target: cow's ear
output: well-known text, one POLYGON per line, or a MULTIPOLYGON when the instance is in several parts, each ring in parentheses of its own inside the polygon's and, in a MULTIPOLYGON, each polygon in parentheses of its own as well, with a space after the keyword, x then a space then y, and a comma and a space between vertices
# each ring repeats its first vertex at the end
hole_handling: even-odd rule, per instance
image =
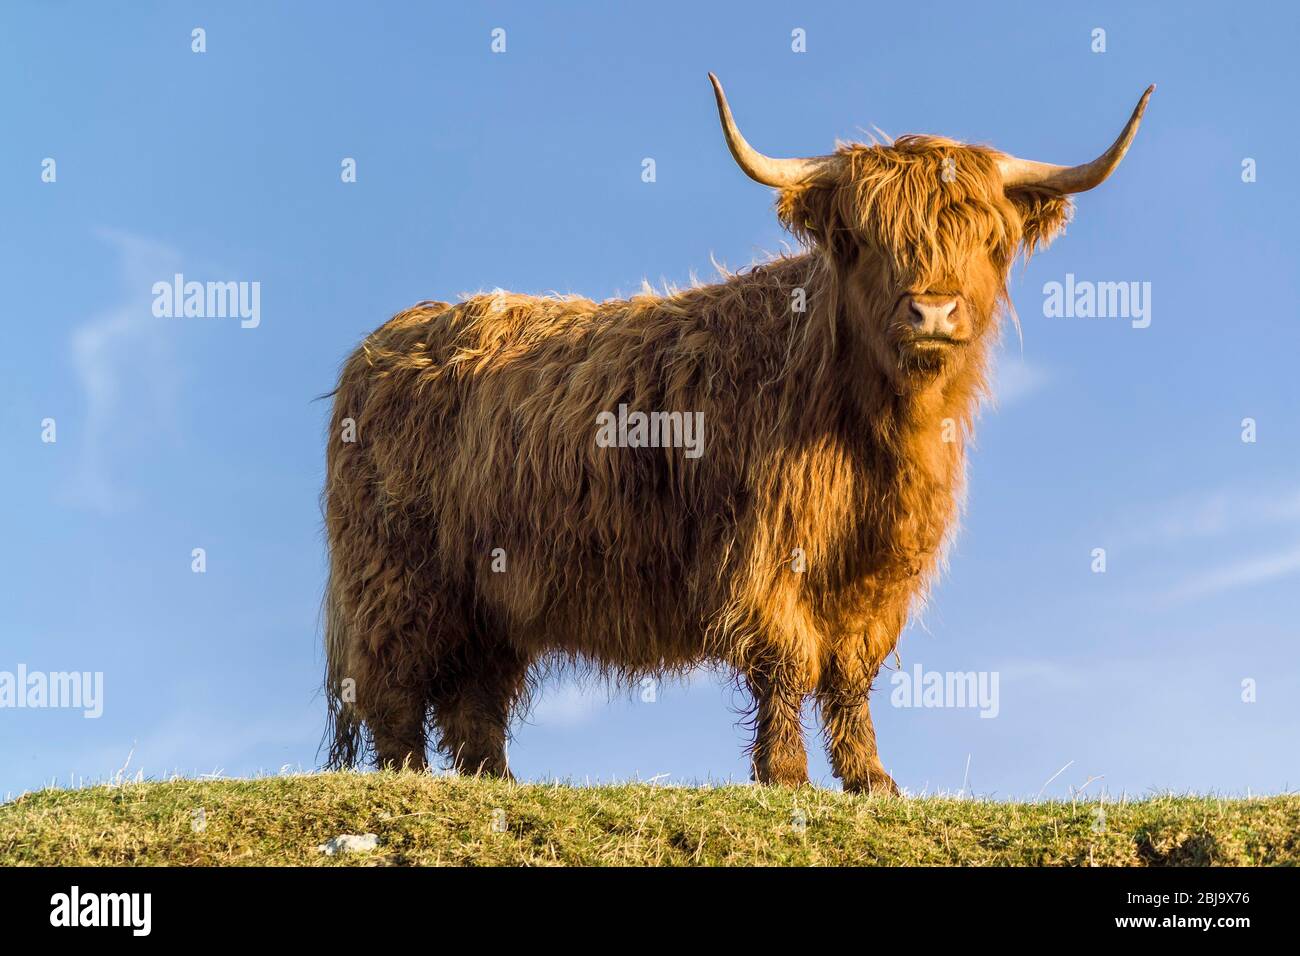
POLYGON ((1073 215, 1073 205, 1068 197, 1040 190, 1012 190, 1007 195, 1019 214, 1022 226, 1022 246, 1026 259, 1040 249, 1045 248, 1062 232, 1073 215))
POLYGON ((805 244, 825 247, 828 240, 838 232, 838 215, 836 211, 835 187, 820 185, 799 185, 783 189, 777 201, 777 212, 782 224, 805 244))

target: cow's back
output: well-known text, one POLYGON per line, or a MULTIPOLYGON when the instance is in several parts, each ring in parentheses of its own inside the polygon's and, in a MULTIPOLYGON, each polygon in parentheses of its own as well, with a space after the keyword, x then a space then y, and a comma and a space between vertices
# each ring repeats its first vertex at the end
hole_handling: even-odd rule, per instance
POLYGON ((346 362, 335 399, 335 432, 347 417, 355 420, 355 443, 331 442, 327 506, 332 527, 381 526, 390 539, 382 546, 405 556, 424 589, 438 592, 444 614, 451 598, 478 616, 478 623, 520 640, 629 671, 651 671, 700 657, 698 602, 687 601, 686 566, 695 566, 697 531, 672 491, 670 457, 681 458, 681 449, 597 448, 596 414, 616 407, 625 383, 610 379, 610 371, 629 368, 616 317, 588 301, 497 294, 472 298, 460 304, 423 303, 378 328, 346 362), (612 351, 623 353, 624 362, 610 362, 612 351), (361 483, 368 493, 346 492, 361 483))

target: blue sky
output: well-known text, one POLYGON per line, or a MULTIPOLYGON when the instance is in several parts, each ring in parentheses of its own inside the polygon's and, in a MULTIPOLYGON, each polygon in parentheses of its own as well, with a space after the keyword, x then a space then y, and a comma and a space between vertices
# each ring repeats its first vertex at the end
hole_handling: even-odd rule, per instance
MULTIPOLYGON (((0 709, 0 794, 118 771, 243 774, 315 766, 322 723, 318 610, 325 566, 319 505, 327 392, 344 357, 377 324, 416 301, 490 288, 611 296, 752 261, 783 247, 769 193, 736 170, 722 142, 705 72, 718 72, 750 141, 773 155, 820 153, 867 130, 938 133, 1057 163, 1088 160, 1110 142, 1147 83, 1160 84, 1134 148, 1112 181, 1082 198, 1068 233, 1011 280, 1024 338, 1006 334, 997 409, 985 411, 971 463, 969 511, 946 578, 899 646, 904 668, 998 673, 1000 712, 892 707, 886 678, 874 707, 884 762, 904 788, 1021 797, 1161 789, 1272 792, 1299 786, 1300 424, 1295 93, 1298 14, 1293 4, 743 4, 512 4, 424 4, 7 4, 0 14, 0 209, 5 345, 0 354, 2 670, 103 671, 104 716, 93 721, 72 710, 0 709), (154 317, 151 285, 173 276, 261 283, 261 324, 154 317), (1066 277, 1152 283, 1152 323, 1043 317, 1043 285, 1066 277), (357 183, 340 182, 342 158, 357 159, 357 183), (191 52, 192 28, 206 29, 207 53, 191 52), (207 573, 191 573, 193 548, 206 549, 207 573), (489 50, 494 27, 506 29, 506 53, 489 50), (806 30, 807 53, 791 52, 793 29, 806 30), (1093 548, 1106 548, 1106 573, 1092 572, 1093 548), (1255 419, 1258 440, 1242 442, 1242 419, 1255 419), (43 419, 56 420, 57 442, 41 441, 43 419), (656 182, 641 181, 643 158, 656 160, 656 182), (41 182, 43 159, 56 160, 56 182, 41 182), (1242 182, 1243 159, 1256 160, 1257 182, 1242 182), (1091 52, 1095 27, 1106 29, 1106 52, 1091 52)), ((552 685, 510 748, 513 767, 524 778, 745 780, 734 689, 709 675, 654 695, 552 685)), ((815 735, 809 733, 813 778, 832 784, 815 735)))

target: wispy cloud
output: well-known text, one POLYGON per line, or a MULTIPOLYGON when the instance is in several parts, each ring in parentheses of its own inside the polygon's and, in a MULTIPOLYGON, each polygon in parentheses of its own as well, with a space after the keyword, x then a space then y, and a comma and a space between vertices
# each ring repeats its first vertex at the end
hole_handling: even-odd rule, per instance
POLYGON ((1171 603, 1179 603, 1259 584, 1300 573, 1300 546, 1289 550, 1248 558, 1219 567, 1207 572, 1192 575, 1165 594, 1165 600, 1171 603))
POLYGON ((114 465, 122 450, 155 440, 171 426, 180 384, 170 342, 151 310, 151 284, 175 272, 180 255, 166 245, 116 230, 100 230, 97 235, 120 257, 121 297, 115 304, 73 329, 70 340, 71 359, 82 388, 86 407, 80 442, 80 458, 70 491, 74 504, 103 512, 114 512, 130 506, 131 498, 114 480, 114 465))
POLYGON ((658 680, 638 681, 626 684, 601 679, 596 675, 558 680, 544 685, 528 716, 529 723, 554 727, 573 727, 587 723, 619 701, 626 703, 645 699, 646 691, 653 691, 656 700, 669 691, 689 691, 695 688, 716 686, 719 682, 730 683, 730 677, 723 679, 715 668, 701 664, 686 674, 658 680))
POLYGON ((1118 520, 1123 530, 1110 537, 1114 548, 1161 555, 1160 565, 1199 562, 1201 566, 1182 572, 1173 585, 1148 590, 1160 604, 1179 604, 1265 583, 1300 573, 1300 545, 1295 545, 1296 525, 1300 523, 1300 486, 1276 482, 1270 485, 1262 483, 1179 495, 1158 504, 1146 503, 1118 520), (1267 543, 1261 539, 1280 529, 1284 540, 1267 543), (1228 561, 1222 557, 1231 551, 1243 556, 1228 561), (1217 561, 1207 568, 1206 557, 1217 561))
POLYGON ((573 727, 586 723, 609 703, 607 696, 578 684, 566 682, 560 685, 543 689, 541 699, 532 707, 529 717, 531 723, 556 727, 573 727))
POLYGON ((1208 538, 1300 521, 1300 486, 1287 486, 1226 488, 1179 496, 1156 506, 1146 505, 1141 512, 1126 516, 1123 521, 1126 531, 1116 539, 1124 545, 1147 546, 1175 544, 1198 538, 1208 538))
POLYGON ((1015 403, 1044 388, 1051 380, 1051 374, 1045 368, 1028 362, 1021 357, 1005 353, 998 357, 993 378, 993 394, 998 405, 1004 408, 1015 403))

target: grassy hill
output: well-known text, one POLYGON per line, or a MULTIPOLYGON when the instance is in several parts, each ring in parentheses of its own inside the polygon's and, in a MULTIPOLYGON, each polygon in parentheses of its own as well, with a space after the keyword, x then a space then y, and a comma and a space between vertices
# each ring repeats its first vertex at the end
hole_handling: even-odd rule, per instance
POLYGON ((494 781, 399 773, 336 773, 237 780, 152 782, 33 792, 0 807, 0 865, 55 864, 236 865, 401 865, 405 864, 548 865, 962 864, 983 865, 1300 865, 1300 796, 1239 799, 1163 796, 1122 803, 1077 802, 1007 803, 941 798, 881 799, 803 787, 798 791, 740 786, 693 788, 639 784, 578 788, 559 784, 515 785, 494 781), (327 856, 317 846, 343 833, 378 835, 377 849, 327 856))

